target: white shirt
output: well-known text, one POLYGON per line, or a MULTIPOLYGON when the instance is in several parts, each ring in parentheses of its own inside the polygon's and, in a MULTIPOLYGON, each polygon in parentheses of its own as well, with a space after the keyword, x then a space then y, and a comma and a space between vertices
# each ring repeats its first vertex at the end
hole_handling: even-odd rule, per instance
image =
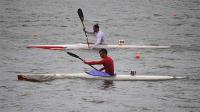
POLYGON ((100 44, 105 44, 105 40, 106 36, 105 33, 99 30, 99 32, 95 33, 97 39, 94 45, 95 46, 99 45, 100 44))

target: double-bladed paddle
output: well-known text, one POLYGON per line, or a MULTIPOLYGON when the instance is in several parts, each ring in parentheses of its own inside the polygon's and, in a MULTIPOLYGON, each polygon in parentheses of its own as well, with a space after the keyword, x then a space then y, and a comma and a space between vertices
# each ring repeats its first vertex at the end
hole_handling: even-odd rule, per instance
MULTIPOLYGON (((69 52, 66 52, 67 54, 71 56, 79 59, 84 62, 84 60, 77 55, 73 53, 69 52)), ((94 66, 87 64, 96 70, 99 71, 99 70, 94 67, 94 66)))
MULTIPOLYGON (((79 8, 77 12, 81 21, 83 28, 85 29, 85 26, 83 22, 84 20, 84 16, 81 8, 79 8)), ((85 30, 84 31, 86 38, 87 36, 86 42, 87 40, 88 47, 89 49, 89 44, 87 35, 85 30)))

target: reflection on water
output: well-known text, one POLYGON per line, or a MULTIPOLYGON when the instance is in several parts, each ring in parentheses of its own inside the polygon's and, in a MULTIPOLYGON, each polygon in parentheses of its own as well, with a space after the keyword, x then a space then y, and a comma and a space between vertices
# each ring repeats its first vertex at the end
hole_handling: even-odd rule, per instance
POLYGON ((111 88, 115 87, 114 86, 114 84, 112 80, 104 80, 102 85, 101 88, 105 90, 111 88))

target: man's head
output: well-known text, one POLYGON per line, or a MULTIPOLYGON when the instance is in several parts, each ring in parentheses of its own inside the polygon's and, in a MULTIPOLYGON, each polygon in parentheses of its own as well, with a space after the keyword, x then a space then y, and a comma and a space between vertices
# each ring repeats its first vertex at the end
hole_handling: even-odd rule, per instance
POLYGON ((99 25, 97 24, 96 23, 93 27, 93 29, 95 33, 99 31, 99 25))
POLYGON ((101 58, 103 58, 107 57, 107 50, 104 48, 99 50, 99 55, 100 53, 101 58))

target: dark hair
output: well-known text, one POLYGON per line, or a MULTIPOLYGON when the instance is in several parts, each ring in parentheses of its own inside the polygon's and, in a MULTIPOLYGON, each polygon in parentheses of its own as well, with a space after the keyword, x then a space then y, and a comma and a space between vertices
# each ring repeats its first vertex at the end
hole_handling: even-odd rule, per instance
POLYGON ((94 25, 95 28, 99 28, 99 25, 97 24, 94 25))
POLYGON ((103 48, 99 50, 99 53, 103 53, 107 54, 107 50, 104 48, 103 48))

